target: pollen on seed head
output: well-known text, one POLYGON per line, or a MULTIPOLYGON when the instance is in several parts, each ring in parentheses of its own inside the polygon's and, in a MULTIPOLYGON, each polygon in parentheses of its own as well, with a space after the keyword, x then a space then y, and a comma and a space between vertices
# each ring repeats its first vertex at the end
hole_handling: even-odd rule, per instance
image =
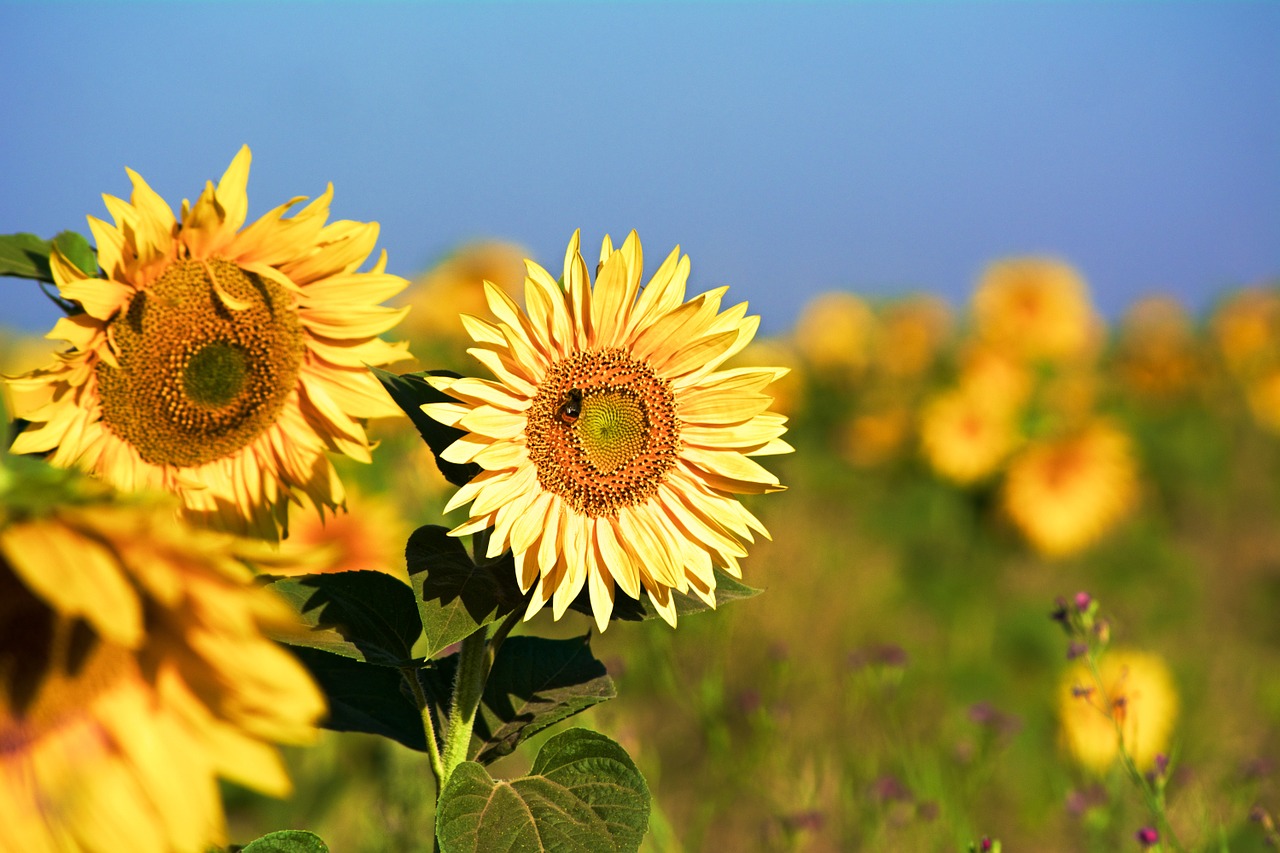
POLYGON ((577 511, 591 516, 614 515, 620 507, 642 503, 654 494, 676 460, 680 424, 675 415, 674 395, 668 383, 646 365, 617 348, 575 354, 549 368, 528 411, 525 433, 528 451, 542 488, 558 495, 577 511), (565 408, 575 413, 571 419, 564 416, 565 408))
POLYGON ((300 322, 285 289, 224 260, 174 262, 150 288, 134 297, 127 310, 110 322, 108 330, 115 345, 118 368, 101 361, 96 368, 105 426, 135 447, 142 458, 151 464, 192 467, 223 457, 243 447, 275 421, 295 385, 304 350, 300 322), (225 294, 247 307, 229 311, 214 283, 225 294))

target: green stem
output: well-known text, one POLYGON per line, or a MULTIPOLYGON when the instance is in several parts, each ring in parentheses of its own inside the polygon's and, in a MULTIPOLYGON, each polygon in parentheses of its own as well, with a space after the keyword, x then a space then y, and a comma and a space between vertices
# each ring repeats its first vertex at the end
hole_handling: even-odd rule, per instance
POLYGON ((461 641, 457 670, 443 752, 443 770, 441 776, 441 791, 456 767, 467 760, 471 737, 488 673, 490 663, 487 652, 487 627, 481 627, 461 641))
POLYGON ((444 780, 444 767, 436 734, 431 705, 420 682, 418 669, 406 667, 401 669, 402 676, 409 685, 420 713, 432 771, 437 781, 437 794, 442 789, 444 780))
POLYGON ((1133 782, 1142 793, 1146 806, 1155 819, 1162 833, 1160 849, 1163 849, 1163 843, 1166 839, 1170 846, 1179 853, 1185 853, 1185 849, 1180 843, 1166 814, 1163 795, 1155 790, 1148 782, 1136 765, 1126 746, 1123 729, 1112 709, 1112 698, 1106 691, 1097 662, 1096 651, 1090 647, 1086 660, 1092 677, 1102 699, 1104 712, 1113 725, 1117 739, 1118 749, 1122 764, 1133 782))

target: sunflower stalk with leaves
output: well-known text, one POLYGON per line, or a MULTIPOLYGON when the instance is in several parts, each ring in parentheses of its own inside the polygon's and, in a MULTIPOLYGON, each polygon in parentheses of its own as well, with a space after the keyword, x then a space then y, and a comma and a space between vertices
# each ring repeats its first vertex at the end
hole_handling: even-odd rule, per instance
MULTIPOLYGON (((574 234, 560 279, 526 261, 525 310, 486 282, 486 297, 496 320, 463 316, 476 357, 496 379, 473 379, 442 372, 399 375, 379 369, 406 351, 379 338, 403 313, 375 304, 404 285, 379 262, 369 274, 355 271, 371 249, 377 226, 325 222, 330 193, 287 218, 292 201, 243 229, 249 154, 244 148, 222 179, 176 217, 135 173, 131 202, 107 198, 116 226, 89 220, 99 247, 70 232, 47 242, 26 234, 0 238, 0 273, 38 279, 68 315, 51 334, 72 344, 50 368, 10 380, 18 407, 14 452, 41 453, 55 466, 83 468, 111 482, 171 491, 188 521, 274 539, 287 529, 287 498, 300 490, 318 507, 339 507, 343 494, 325 453, 367 458, 363 419, 401 410, 411 419, 457 493, 446 510, 469 505, 468 520, 454 527, 422 525, 405 544, 408 581, 372 570, 272 577, 268 559, 260 580, 292 606, 305 628, 278 633, 326 696, 328 729, 376 734, 427 754, 437 791, 433 843, 442 851, 597 849, 637 850, 647 828, 651 798, 644 778, 620 744, 587 729, 568 729, 545 741, 524 778, 497 781, 486 768, 536 734, 616 695, 606 668, 591 652, 589 636, 559 640, 511 633, 547 605, 556 620, 572 609, 593 617, 601 632, 617 620, 678 619, 758 592, 738 581, 745 545, 767 530, 735 497, 780 490, 779 480, 751 458, 791 451, 765 388, 786 371, 770 368, 721 369, 757 330, 744 304, 721 311, 722 288, 685 300, 689 261, 674 250, 643 288, 641 244, 633 232, 618 250, 605 237, 594 287, 574 234)), ((325 850, 319 837, 293 830, 266 835, 243 850, 325 850)))

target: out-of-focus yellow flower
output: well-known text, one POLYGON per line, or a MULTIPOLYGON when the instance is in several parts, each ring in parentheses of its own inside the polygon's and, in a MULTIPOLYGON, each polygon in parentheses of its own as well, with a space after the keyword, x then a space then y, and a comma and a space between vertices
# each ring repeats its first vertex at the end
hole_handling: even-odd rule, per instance
POLYGON ((1211 330, 1228 368, 1238 376, 1250 377, 1280 361, 1280 290, 1256 287, 1242 289, 1221 304, 1211 320, 1211 330))
POLYGON ((243 147, 216 186, 210 181, 194 205, 184 201, 179 217, 133 170, 131 201, 105 196, 114 225, 89 217, 104 278, 86 274, 55 250, 50 262, 60 295, 85 311, 59 320, 47 337, 72 343, 52 366, 9 380, 15 416, 30 422, 13 443, 14 453, 46 453, 51 464, 87 470, 125 491, 152 489, 177 494, 188 517, 229 530, 274 539, 287 524, 288 498, 295 488, 329 510, 343 505, 344 491, 327 455, 330 450, 368 463, 371 449, 364 425, 367 418, 403 416, 366 365, 382 365, 409 357, 405 347, 380 339, 405 313, 379 304, 408 285, 403 278, 385 273, 385 253, 369 272, 356 272, 375 248, 378 224, 328 220, 332 188, 288 218, 285 214, 304 198, 293 199, 245 227, 250 151, 243 147))
POLYGON ((1246 397, 1250 411, 1258 424, 1268 431, 1280 434, 1280 365, 1250 381, 1246 387, 1246 397))
POLYGON ((415 280, 397 302, 414 308, 397 330, 408 338, 421 359, 434 350, 456 349, 457 345, 470 342, 459 315, 484 316, 487 311, 484 282, 489 282, 511 297, 519 297, 523 292, 526 251, 518 245, 501 241, 487 240, 462 245, 415 280))
POLYGON ((268 573, 278 575, 364 571, 382 572, 409 582, 405 557, 405 545, 411 531, 394 503, 384 498, 355 489, 348 492, 348 511, 325 520, 317 510, 300 512, 291 526, 289 538, 280 544, 280 550, 286 568, 272 567, 268 573), (317 570, 306 557, 318 552, 325 554, 324 565, 317 570))
POLYGON ((1030 397, 1033 386, 1033 377, 1024 363, 988 346, 977 345, 968 347, 961 356, 957 385, 979 405, 1011 412, 1023 406, 1030 397))
POLYGON ((1099 663, 1100 684, 1095 682, 1085 660, 1078 660, 1066 673, 1059 688, 1058 703, 1063 748, 1082 765, 1097 774, 1105 773, 1119 757, 1120 737, 1139 770, 1151 768, 1156 755, 1166 751, 1178 712, 1178 696, 1168 667, 1159 656, 1143 652, 1115 649, 1105 652, 1099 663))
POLYGON ((1128 391, 1148 400, 1166 402, 1185 395, 1200 377, 1201 368, 1196 336, 1192 321, 1186 310, 1176 299, 1166 296, 1152 296, 1140 300, 1132 306, 1122 322, 1116 364, 1120 379, 1128 391))
POLYGON ((1093 543, 1129 512, 1136 502, 1138 474, 1129 436, 1108 423, 1099 420, 1066 437, 1044 440, 1029 445, 1009 462, 1003 486, 1003 506, 1011 520, 1040 553, 1056 557, 1075 553, 1093 543))
POLYGON ((930 295, 916 295, 892 303, 881 311, 874 357, 877 365, 890 377, 901 380, 919 377, 932 367, 951 330, 953 321, 951 310, 944 300, 930 295))
POLYGON ((562 286, 540 265, 528 263, 525 312, 496 287, 485 287, 495 322, 472 318, 467 325, 478 346, 469 350, 495 374, 497 380, 433 377, 430 383, 459 402, 423 405, 426 414, 467 433, 441 454, 447 462, 480 464, 482 472, 456 492, 445 511, 470 504, 470 519, 450 532, 459 536, 492 527, 489 557, 512 549, 520 589, 532 591, 526 619, 550 602, 557 619, 585 587, 600 631, 607 627, 619 587, 632 598, 645 592, 658 614, 675 626, 675 591, 694 594, 713 605, 717 566, 738 577, 745 542, 767 531, 735 496, 773 492, 785 487, 753 458, 792 450, 782 439, 785 418, 769 411, 768 385, 784 372, 777 368, 722 368, 753 338, 759 318, 747 317, 745 303, 721 311, 724 288, 684 299, 690 262, 675 249, 643 288, 641 243, 633 231, 618 250, 604 238, 594 287, 575 232, 565 255, 562 286))
POLYGON ((800 314, 794 332, 796 348, 809 366, 816 372, 845 380, 856 379, 865 369, 870 359, 877 324, 874 313, 865 301, 851 293, 838 291, 820 294, 807 302, 800 314))
POLYGON ((1070 361, 1090 355, 1101 340, 1101 324, 1092 307, 1087 286, 1078 272, 1068 264, 1047 258, 1026 257, 996 261, 986 269, 973 296, 972 309, 978 335, 991 345, 1016 356, 1032 360, 1070 361))
POLYGON ((874 468, 885 464, 900 456, 911 435, 912 415, 907 406, 896 405, 885 408, 857 414, 845 425, 840 438, 839 453, 855 467, 864 468, 874 468))
POLYGON ((945 392, 926 403, 921 414, 920 433, 922 451, 933 469, 942 476, 962 485, 971 484, 994 474, 1015 446, 1018 436, 1011 410, 990 404, 984 397, 961 388, 945 392))
POLYGON ((279 797, 291 788, 274 742, 310 742, 325 702, 305 670, 263 632, 296 630, 296 620, 284 604, 253 584, 251 573, 236 557, 238 547, 266 547, 191 527, 175 519, 173 507, 139 498, 113 498, 100 483, 49 477, 49 466, 35 464, 20 470, 0 468, 0 756, 0 849, 33 853, 116 850, 201 852, 226 840, 217 780, 221 777, 279 797))

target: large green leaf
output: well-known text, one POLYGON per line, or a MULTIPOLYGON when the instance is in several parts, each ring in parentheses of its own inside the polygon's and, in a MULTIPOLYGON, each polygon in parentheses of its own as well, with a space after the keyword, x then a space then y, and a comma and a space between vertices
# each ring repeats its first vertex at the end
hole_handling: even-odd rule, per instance
POLYGON ((497 562, 480 566, 474 564, 460 541, 448 535, 445 527, 430 525, 419 528, 411 535, 406 546, 406 559, 426 640, 424 654, 429 658, 522 605, 521 594, 515 580, 514 567, 509 554, 497 562))
POLYGON ((413 589, 397 578, 379 572, 361 571, 311 575, 277 580, 269 585, 297 610, 311 631, 301 637, 293 635, 280 638, 289 644, 313 647, 382 666, 399 667, 420 662, 423 655, 415 655, 414 647, 423 632, 413 589))
POLYGON ((239 853, 329 853, 329 849, 322 839, 313 833, 301 830, 282 830, 269 833, 240 848, 231 848, 239 853))
POLYGON ((332 730, 370 733, 387 737, 415 750, 426 751, 426 742, 422 719, 404 681, 404 677, 413 677, 414 670, 407 668, 403 671, 361 662, 348 657, 306 647, 295 647, 290 650, 311 673, 328 700, 329 710, 323 726, 332 730))
MULTIPOLYGON (((626 621, 642 621, 661 618, 646 596, 636 600, 618 590, 611 619, 626 621)), ((752 587, 716 568, 715 572, 716 584, 715 597, 717 609, 725 604, 754 597, 763 591, 752 587)), ((700 599, 694 596, 673 592, 677 616, 691 615, 713 609, 700 599)), ((590 616, 594 612, 588 595, 585 589, 569 606, 573 609, 590 616)))
POLYGON ((431 387, 423 378, 430 375, 458 377, 456 373, 449 371, 431 371, 413 374, 396 374, 373 366, 369 367, 396 403, 409 417, 433 453, 438 467, 447 480, 455 485, 463 485, 479 473, 480 469, 475 463, 461 464, 451 463, 440 459, 440 454, 455 441, 465 435, 464 431, 443 424, 426 415, 420 407, 426 403, 457 402, 453 398, 431 387))
POLYGON ((69 260, 88 275, 97 275, 96 255, 86 239, 76 232, 63 231, 52 240, 44 240, 33 234, 27 233, 0 235, 0 276, 11 276, 32 279, 48 283, 54 283, 49 258, 55 244, 69 260))
MULTIPOLYGON (((604 666, 591 652, 588 634, 578 638, 554 639, 524 636, 510 637, 502 645, 489 673, 473 732, 476 741, 469 751, 481 764, 488 764, 512 752, 524 740, 569 717, 616 696, 616 689, 604 666)), ((423 674, 423 684, 441 719, 446 718, 457 661, 457 654, 433 662, 434 666, 423 674)))
POLYGON ((571 729, 550 739, 540 751, 528 776, 510 781, 493 780, 481 764, 468 761, 456 767, 441 793, 437 813, 437 834, 442 853, 481 853, 498 849, 510 853, 627 853, 638 849, 648 825, 651 798, 645 780, 623 748, 605 736, 583 729, 571 729))
POLYGON ((588 635, 579 638, 551 639, 524 636, 509 638, 502 644, 487 681, 482 701, 482 712, 476 722, 475 732, 480 741, 480 748, 475 760, 485 765, 511 753, 523 741, 554 724, 616 696, 616 689, 604 666, 591 652, 588 635))

